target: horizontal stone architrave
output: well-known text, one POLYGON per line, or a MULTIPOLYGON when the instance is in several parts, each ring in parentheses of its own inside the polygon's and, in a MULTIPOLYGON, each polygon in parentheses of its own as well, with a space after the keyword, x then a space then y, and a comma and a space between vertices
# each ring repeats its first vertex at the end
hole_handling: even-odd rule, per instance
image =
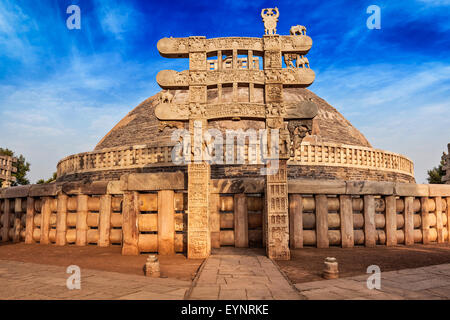
MULTIPOLYGON (((371 148, 332 143, 317 143, 303 142, 295 151, 288 161, 288 166, 321 166, 357 168, 399 173, 414 177, 413 161, 399 154, 371 148)), ((69 174, 92 172, 106 170, 131 169, 136 168, 177 166, 171 162, 171 152, 174 145, 138 145, 140 146, 111 148, 69 156, 59 161, 57 168, 58 177, 69 174)), ((244 149, 244 157, 248 160, 248 145, 244 149)), ((250 164, 261 165, 262 161, 258 158, 256 163, 250 164)))
POLYGON ((242 178, 244 179, 237 178, 234 179, 211 179, 210 184, 210 193, 216 194, 221 193, 263 193, 265 185, 265 178, 242 178))
POLYGON ((365 181, 346 181, 346 194, 351 195, 390 195, 394 194, 394 183, 392 182, 365 181))
MULTIPOLYGON (((161 55, 164 57, 189 58, 189 52, 201 52, 212 53, 220 50, 224 51, 237 50, 252 50, 255 56, 271 48, 265 48, 263 38, 249 37, 230 37, 218 38, 192 37, 184 38, 163 38, 158 41, 157 48, 161 55), (196 41, 200 43, 198 44, 193 45, 196 41)), ((277 47, 279 46, 282 52, 298 53, 304 55, 312 48, 312 39, 306 35, 276 35, 272 37, 277 39, 277 47)))
POLYGON ((429 185, 424 184, 402 183, 395 183, 394 186, 394 191, 395 195, 402 196, 427 197, 429 196, 429 185))
POLYGON ((346 194, 346 182, 341 180, 325 180, 303 179, 298 179, 294 180, 288 180, 288 193, 303 194, 346 194))
POLYGON ((120 189, 123 191, 145 191, 168 190, 183 190, 186 188, 185 177, 184 173, 180 171, 176 172, 169 172, 147 173, 136 173, 126 174, 121 177, 120 182, 120 189))
POLYGON ((450 196, 450 185, 446 184, 430 184, 429 187, 429 195, 430 197, 441 196, 450 196))

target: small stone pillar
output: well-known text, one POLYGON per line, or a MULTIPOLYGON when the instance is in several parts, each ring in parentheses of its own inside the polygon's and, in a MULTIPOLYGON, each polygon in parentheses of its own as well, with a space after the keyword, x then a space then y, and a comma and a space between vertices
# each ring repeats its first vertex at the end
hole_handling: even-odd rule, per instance
POLYGON ((160 277, 160 268, 159 261, 155 255, 149 255, 149 256, 144 266, 144 272, 145 276, 152 277, 160 277))
POLYGON ((327 257, 325 260, 324 265, 323 278, 328 279, 335 279, 339 278, 338 264, 336 258, 332 257, 327 257))

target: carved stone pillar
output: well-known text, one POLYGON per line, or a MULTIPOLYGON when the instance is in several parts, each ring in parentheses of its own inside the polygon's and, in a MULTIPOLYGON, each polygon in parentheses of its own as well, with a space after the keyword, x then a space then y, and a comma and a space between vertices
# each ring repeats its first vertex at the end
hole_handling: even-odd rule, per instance
MULTIPOLYGON (((211 249, 211 240, 209 226, 209 193, 210 165, 204 161, 203 155, 204 149, 202 141, 203 133, 207 128, 207 121, 205 118, 204 109, 207 99, 207 88, 205 83, 197 82, 189 86, 189 91, 190 115, 189 126, 192 144, 193 157, 188 165, 188 258, 199 259, 209 256, 211 249)), ((191 73, 199 73, 206 72, 206 53, 204 45, 205 41, 204 37, 189 38, 190 50, 189 56, 191 73)))
POLYGON ((287 160, 289 156, 289 148, 286 149, 286 132, 283 116, 285 114, 282 102, 283 84, 281 76, 282 67, 281 54, 281 46, 279 36, 264 36, 264 59, 265 81, 266 125, 266 127, 269 131, 268 146, 270 151, 270 144, 272 131, 279 130, 279 154, 270 154, 267 164, 266 189, 266 224, 265 228, 266 236, 266 249, 267 255, 271 258, 279 260, 290 260, 289 239, 288 191, 287 176, 287 160))

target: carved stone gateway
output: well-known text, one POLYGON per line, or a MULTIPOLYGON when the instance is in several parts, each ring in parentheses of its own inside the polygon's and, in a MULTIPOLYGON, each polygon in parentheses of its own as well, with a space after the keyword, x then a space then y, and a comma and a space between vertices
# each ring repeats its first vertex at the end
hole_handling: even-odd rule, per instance
POLYGON ((448 154, 444 153, 442 157, 444 161, 444 164, 443 169, 446 173, 444 177, 442 179, 443 182, 447 184, 450 184, 450 142, 448 145, 448 154))
MULTIPOLYGON (((265 236, 267 253, 269 257, 277 259, 290 259, 289 236, 287 161, 291 155, 293 144, 298 145, 306 134, 311 133, 312 121, 318 111, 317 105, 311 101, 303 101, 295 103, 284 103, 283 98, 283 87, 308 87, 314 80, 315 74, 309 67, 309 62, 305 56, 312 46, 312 39, 306 35, 306 28, 299 25, 292 27, 288 36, 278 35, 276 29, 279 13, 277 7, 261 10, 266 34, 262 38, 232 37, 207 39, 200 36, 184 38, 163 38, 156 44, 162 56, 170 58, 189 58, 189 70, 182 71, 164 70, 159 72, 156 79, 159 85, 166 90, 161 93, 159 105, 155 108, 155 116, 167 126, 173 121, 189 121, 192 153, 204 153, 204 146, 195 142, 194 131, 199 128, 201 133, 207 130, 208 120, 223 119, 251 119, 265 121, 269 137, 275 134, 279 137, 279 154, 268 153, 266 160, 266 185, 265 236), (188 100, 175 104, 170 90, 189 88, 188 100), (237 97, 239 87, 248 88, 248 101, 243 101, 237 97), (216 89, 218 97, 214 103, 208 103, 207 95, 208 89, 216 89), (264 90, 263 101, 255 101, 255 85, 264 90), (222 94, 224 86, 232 89, 231 99, 223 99, 222 94), (294 120, 298 122, 297 126, 288 126, 287 120, 294 120), (262 58, 263 69, 260 69, 259 62, 262 58), (286 67, 282 67, 284 58, 286 67)), ((211 246, 209 223, 209 195, 210 165, 202 157, 188 164, 188 258, 203 258, 209 255, 211 246)), ((272 150, 268 142, 264 149, 272 150)))
POLYGON ((0 155, 0 181, 2 181, 1 185, 0 186, 2 188, 6 188, 11 186, 11 182, 15 182, 16 181, 16 177, 11 174, 17 172, 17 168, 13 165, 17 162, 17 159, 9 156, 4 156, 0 155))

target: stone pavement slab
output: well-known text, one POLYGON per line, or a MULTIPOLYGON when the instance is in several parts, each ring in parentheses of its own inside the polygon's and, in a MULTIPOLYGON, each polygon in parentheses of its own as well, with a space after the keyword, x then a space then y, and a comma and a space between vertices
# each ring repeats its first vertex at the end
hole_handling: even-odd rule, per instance
POLYGON ((367 280, 371 274, 332 280, 326 280, 294 284, 300 293, 308 299, 315 300, 377 300, 415 300, 419 299, 430 300, 450 299, 450 264, 439 265, 385 272, 381 272, 381 289, 371 289, 367 288, 367 280))
POLYGON ((5 260, 0 260, 0 299, 107 299, 130 299, 163 300, 184 299, 186 293, 191 285, 191 281, 163 278, 149 278, 144 276, 132 275, 88 269, 81 269, 81 289, 69 290, 66 285, 66 281, 71 274, 66 273, 66 268, 59 266, 20 262, 5 260))
POLYGON ((221 248, 214 250, 211 256, 206 259, 197 278, 194 282, 194 286, 188 295, 188 299, 250 300, 262 300, 273 299, 294 300, 302 299, 302 297, 283 275, 275 263, 266 257, 263 250, 243 248, 221 248))

